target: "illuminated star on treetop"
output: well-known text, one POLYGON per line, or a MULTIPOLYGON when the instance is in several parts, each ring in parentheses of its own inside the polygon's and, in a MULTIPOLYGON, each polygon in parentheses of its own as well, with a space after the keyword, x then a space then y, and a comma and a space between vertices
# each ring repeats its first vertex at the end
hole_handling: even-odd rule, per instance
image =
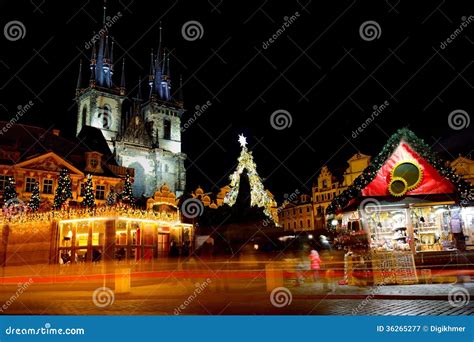
POLYGON ((240 135, 239 136, 239 140, 238 140, 241 146, 242 147, 246 147, 247 143, 246 137, 242 134, 240 135))

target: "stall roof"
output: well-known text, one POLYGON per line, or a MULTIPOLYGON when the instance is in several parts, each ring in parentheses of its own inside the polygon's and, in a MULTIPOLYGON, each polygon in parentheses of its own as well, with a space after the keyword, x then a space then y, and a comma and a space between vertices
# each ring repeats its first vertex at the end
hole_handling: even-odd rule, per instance
MULTIPOLYGON (((473 187, 465 181, 438 156, 423 140, 418 138, 409 128, 402 128, 392 135, 381 151, 359 177, 355 180, 351 186, 333 200, 327 211, 333 213, 339 210, 348 210, 361 203, 364 198, 373 197, 381 201, 409 203, 414 199, 431 201, 436 196, 458 202, 473 201, 473 187), (419 170, 421 176, 418 182, 411 187, 407 187, 401 196, 396 194, 388 187, 394 179, 394 169, 404 161, 411 161, 419 170)), ((403 178, 399 184, 407 186, 407 182, 403 178)))

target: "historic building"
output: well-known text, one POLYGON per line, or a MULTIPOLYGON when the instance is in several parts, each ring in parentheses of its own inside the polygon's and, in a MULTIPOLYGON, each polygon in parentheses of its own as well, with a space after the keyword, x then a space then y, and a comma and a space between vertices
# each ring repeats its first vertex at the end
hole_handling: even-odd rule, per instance
POLYGON ((90 126, 98 128, 104 136, 119 165, 134 168, 135 172, 133 187, 134 196, 151 196, 158 187, 165 183, 179 196, 184 192, 186 177, 184 162, 186 156, 181 150, 181 117, 184 111, 181 92, 177 92, 176 97, 172 92, 169 52, 161 47, 161 28, 157 51, 151 53, 150 70, 148 78, 149 93, 144 99, 141 93, 141 81, 139 81, 138 92, 133 100, 133 106, 129 105, 126 89, 125 64, 123 59, 122 64, 120 85, 116 85, 114 81, 115 66, 113 41, 110 37, 107 29, 101 30, 100 39, 92 47, 89 78, 87 83, 83 82, 82 63, 79 69, 79 76, 77 81, 76 98, 78 112, 76 134, 80 133, 83 127, 90 126))
POLYGON ((461 156, 460 156, 450 163, 450 165, 456 172, 458 174, 471 184, 474 185, 474 161, 469 158, 461 156))
MULTIPOLYGON (((61 136, 58 130, 47 131, 42 128, 19 124, 14 124, 3 134, 0 140, 0 192, 2 192, 9 177, 14 177, 19 200, 25 203, 30 199, 35 183, 38 181, 42 208, 48 208, 52 205, 59 175, 60 169, 67 169, 72 182, 72 195, 71 204, 81 202, 83 198, 86 178, 86 174, 91 174, 96 205, 104 204, 110 191, 120 192, 123 186, 123 180, 128 172, 131 176, 135 170, 120 166, 116 163, 99 129, 88 127, 84 128, 76 139, 67 139, 61 136)), ((0 126, 5 127, 6 122, 0 122, 0 126)))
POLYGON ((282 228, 287 231, 309 231, 315 229, 315 223, 314 221, 315 217, 313 209, 313 204, 311 200, 311 196, 306 194, 302 194, 294 201, 288 202, 279 212, 279 223, 282 228))
POLYGON ((356 153, 347 161, 348 167, 343 174, 341 180, 336 176, 333 175, 327 166, 323 166, 315 184, 313 185, 312 190, 313 209, 315 214, 315 228, 319 229, 324 227, 326 223, 325 220, 326 209, 335 197, 344 191, 362 172, 370 163, 370 156, 359 153, 356 153))

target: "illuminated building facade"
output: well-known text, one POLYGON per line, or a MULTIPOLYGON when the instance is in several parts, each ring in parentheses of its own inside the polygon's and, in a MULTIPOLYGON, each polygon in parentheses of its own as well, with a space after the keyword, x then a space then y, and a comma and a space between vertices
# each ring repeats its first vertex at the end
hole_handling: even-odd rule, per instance
POLYGON ((109 208, 103 207, 92 212, 77 210, 32 215, 28 214, 20 214, 14 217, 2 217, 1 231, 3 238, 0 247, 0 265, 5 266, 41 264, 61 264, 112 261, 150 261, 157 258, 168 256, 172 245, 185 245, 192 249, 193 233, 192 225, 182 223, 178 209, 172 205, 168 205, 160 210, 138 210, 123 208, 109 208))
POLYGON ((359 153, 354 155, 347 161, 348 167, 343 174, 343 178, 341 182, 338 177, 334 176, 327 166, 323 166, 315 184, 312 186, 312 192, 313 210, 315 214, 315 228, 320 229, 325 227, 326 221, 325 223, 326 210, 334 198, 343 192, 357 178, 370 163, 370 156, 359 153))
POLYGON ((472 160, 466 157, 460 156, 454 160, 450 163, 450 165, 456 172, 458 174, 466 181, 473 185, 474 185, 474 160, 472 160))
POLYGON ((150 69, 148 79, 149 93, 144 99, 141 92, 141 80, 139 81, 138 90, 131 107, 128 103, 125 82, 125 62, 122 61, 120 85, 115 85, 113 77, 115 69, 114 51, 114 43, 107 30, 101 30, 99 42, 93 44, 90 62, 90 71, 89 80, 86 85, 82 80, 82 63, 79 71, 76 90, 76 100, 78 111, 76 133, 79 134, 84 127, 91 126, 100 129, 119 165, 133 168, 135 172, 133 187, 134 197, 151 196, 157 188, 166 182, 179 197, 185 189, 186 172, 184 166, 185 154, 181 152, 181 117, 184 111, 181 90, 176 95, 172 95, 170 67, 170 53, 161 47, 161 27, 160 38, 156 52, 151 54, 150 69))
POLYGON ((58 185, 59 174, 61 169, 67 169, 72 182, 72 198, 69 202, 70 204, 82 202, 85 188, 86 175, 91 173, 95 198, 95 202, 98 206, 105 204, 107 196, 111 191, 120 192, 123 186, 123 180, 128 172, 132 177, 134 170, 117 165, 109 150, 100 130, 90 127, 83 129, 77 139, 67 139, 61 136, 59 130, 47 131, 42 128, 18 124, 14 124, 2 136, 0 143, 0 193, 2 192, 9 177, 14 177, 19 200, 26 204, 31 196, 35 182, 39 183, 41 211, 48 210, 52 206, 56 189, 58 185))
POLYGON ((314 217, 313 206, 310 195, 305 194, 301 194, 297 200, 287 203, 279 212, 279 223, 282 228, 287 231, 309 231, 315 229, 314 221, 315 215, 314 217))

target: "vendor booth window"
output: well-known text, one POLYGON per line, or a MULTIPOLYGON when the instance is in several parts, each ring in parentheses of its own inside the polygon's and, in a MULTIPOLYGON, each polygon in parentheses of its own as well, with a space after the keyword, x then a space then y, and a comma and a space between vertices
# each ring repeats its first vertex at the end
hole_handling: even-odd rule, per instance
POLYGON ((410 251, 407 213, 407 209, 399 208, 391 208, 389 207, 380 209, 370 207, 364 210, 364 219, 369 230, 370 235, 371 247, 376 250, 383 251, 397 250, 404 251, 410 251))
POLYGON ((435 206, 416 207, 411 209, 411 216, 414 232, 414 238, 416 247, 416 251, 438 251, 459 249, 463 249, 461 243, 464 239, 463 228, 464 225, 459 208, 452 208, 446 205, 433 205, 435 206))

